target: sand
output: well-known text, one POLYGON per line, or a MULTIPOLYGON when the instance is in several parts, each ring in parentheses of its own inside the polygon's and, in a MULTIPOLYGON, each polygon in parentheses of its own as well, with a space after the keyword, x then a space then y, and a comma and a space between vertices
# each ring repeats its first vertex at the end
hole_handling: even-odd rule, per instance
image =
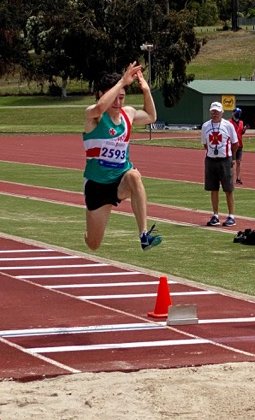
POLYGON ((25 383, 9 381, 0 381, 0 420, 24 419, 65 420, 77 419, 88 420, 153 420, 178 419, 213 419, 217 420, 226 419, 255 419, 255 362, 253 363, 239 363, 174 369, 156 370, 145 370, 128 373, 117 372, 109 373, 88 373, 76 374, 25 383))

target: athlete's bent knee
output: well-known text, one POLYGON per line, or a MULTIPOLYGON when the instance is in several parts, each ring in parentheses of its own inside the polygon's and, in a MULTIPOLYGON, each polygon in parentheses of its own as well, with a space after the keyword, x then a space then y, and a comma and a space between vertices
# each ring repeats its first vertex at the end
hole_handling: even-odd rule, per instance
POLYGON ((130 186, 134 186, 139 185, 142 181, 141 174, 136 170, 132 170, 127 173, 127 180, 130 186))
POLYGON ((101 242, 99 241, 95 238, 92 239, 88 238, 86 234, 85 233, 84 238, 85 242, 88 247, 89 248, 94 251, 98 249, 100 246, 101 242))

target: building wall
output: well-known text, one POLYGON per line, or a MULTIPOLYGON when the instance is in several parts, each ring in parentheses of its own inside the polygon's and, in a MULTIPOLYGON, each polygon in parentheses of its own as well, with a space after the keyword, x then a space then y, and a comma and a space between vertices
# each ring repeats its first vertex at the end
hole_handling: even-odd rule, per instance
POLYGON ((203 96, 198 92, 190 89, 184 88, 184 93, 180 101, 175 106, 170 108, 165 106, 162 91, 159 89, 152 92, 153 97, 155 102, 158 118, 157 116, 158 121, 163 121, 167 124, 187 124, 198 125, 202 123, 203 117, 203 96))

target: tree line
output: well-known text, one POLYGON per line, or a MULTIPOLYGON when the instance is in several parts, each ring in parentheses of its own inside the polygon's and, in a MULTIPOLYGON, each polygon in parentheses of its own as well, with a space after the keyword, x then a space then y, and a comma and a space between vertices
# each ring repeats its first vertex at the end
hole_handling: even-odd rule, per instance
POLYGON ((55 78, 61 78, 64 87, 68 78, 88 81, 91 86, 96 82, 102 71, 113 71, 122 72, 130 61, 143 59, 147 64, 148 60, 148 51, 142 51, 140 46, 146 43, 153 45, 151 68, 152 82, 162 88, 167 106, 172 106, 180 96, 184 84, 193 79, 192 75, 187 74, 187 65, 198 54, 201 43, 194 31, 195 26, 212 25, 220 21, 225 25, 237 13, 247 17, 255 15, 255 1, 247 0, 183 0, 176 1, 166 0, 118 0, 53 0, 1 0, 0 7, 0 77, 12 72, 19 71, 23 79, 41 84, 47 81, 52 89, 56 87, 55 78))

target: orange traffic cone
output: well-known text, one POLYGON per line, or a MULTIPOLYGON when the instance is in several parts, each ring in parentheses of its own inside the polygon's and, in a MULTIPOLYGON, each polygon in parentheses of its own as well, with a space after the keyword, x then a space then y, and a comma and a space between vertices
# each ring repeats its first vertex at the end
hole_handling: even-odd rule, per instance
POLYGON ((166 317, 167 319, 168 315, 168 307, 172 305, 170 294, 169 286, 168 284, 168 280, 166 276, 161 276, 160 279, 158 287, 156 303, 155 305, 154 312, 148 312, 148 316, 156 318, 166 317))

